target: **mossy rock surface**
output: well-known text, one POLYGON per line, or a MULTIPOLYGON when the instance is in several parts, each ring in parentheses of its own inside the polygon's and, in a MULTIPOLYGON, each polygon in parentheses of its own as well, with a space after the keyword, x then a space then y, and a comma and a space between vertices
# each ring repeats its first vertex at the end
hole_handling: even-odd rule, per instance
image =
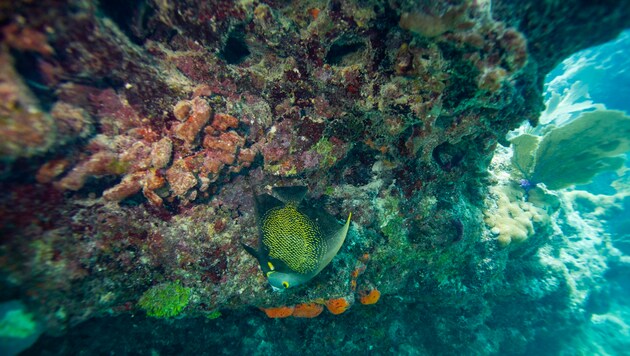
POLYGON ((139 306, 146 311, 148 316, 160 318, 167 318, 179 315, 181 312, 188 304, 191 292, 190 288, 183 287, 179 282, 169 282, 152 287, 143 294, 139 301, 139 306))

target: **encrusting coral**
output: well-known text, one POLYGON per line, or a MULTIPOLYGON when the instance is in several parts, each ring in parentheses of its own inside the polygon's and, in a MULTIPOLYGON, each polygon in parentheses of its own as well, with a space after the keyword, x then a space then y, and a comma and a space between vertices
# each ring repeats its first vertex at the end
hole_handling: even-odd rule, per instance
POLYGON ((322 312, 324 308, 322 305, 314 303, 305 303, 296 305, 292 314, 293 317, 302 318, 313 318, 319 316, 322 312))
MULTIPOLYGON (((184 201, 190 201, 206 191, 211 183, 216 181, 225 166, 229 166, 231 172, 238 172, 252 163, 255 157, 255 150, 244 147, 245 139, 232 129, 238 128, 239 120, 230 115, 221 113, 213 114, 207 100, 195 96, 195 99, 181 101, 176 104, 173 110, 175 117, 182 122, 173 124, 169 135, 157 140, 157 136, 151 132, 145 132, 140 140, 135 139, 139 132, 137 128, 133 128, 121 135, 110 136, 98 135, 90 143, 94 152, 83 161, 78 163, 67 175, 58 180, 55 184, 62 189, 77 190, 81 189, 88 178, 112 175, 122 175, 122 180, 115 186, 104 191, 103 196, 107 201, 121 201, 141 191, 147 200, 155 206, 161 206, 165 198, 172 199, 176 197, 184 201), (203 148, 197 149, 201 143, 203 148), (206 126, 211 119, 211 124, 206 126)), ((49 162, 42 166, 42 170, 53 164, 49 162)))
POLYGON ((379 301, 381 294, 378 290, 378 289, 375 288, 368 291, 364 291, 360 293, 360 300, 361 304, 368 305, 375 304, 379 301))

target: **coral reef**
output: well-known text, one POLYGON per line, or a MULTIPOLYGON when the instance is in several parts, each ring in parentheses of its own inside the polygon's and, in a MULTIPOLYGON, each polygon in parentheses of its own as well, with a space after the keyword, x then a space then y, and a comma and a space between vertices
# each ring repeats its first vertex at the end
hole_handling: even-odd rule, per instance
MULTIPOLYGON (((296 353, 311 347, 347 353, 515 353, 534 352, 533 341, 558 344, 583 321, 587 290, 602 275, 606 261, 598 260, 587 278, 585 270, 557 264, 550 256, 561 254, 556 227, 577 225, 557 208, 569 204, 538 188, 524 193, 505 172, 515 173, 507 155, 491 160, 507 132, 526 120, 535 125, 542 107, 542 79, 555 64, 570 53, 612 38, 630 24, 628 1, 585 3, 490 1, 243 1, 50 1, 1 3, 0 11, 0 298, 22 298, 50 335, 75 335, 80 325, 95 325, 97 316, 117 321, 110 331, 136 322, 170 335, 168 325, 189 325, 205 331, 202 339, 222 350, 245 353, 296 353), (257 262, 242 249, 241 242, 253 245, 258 238, 252 195, 291 185, 307 185, 310 199, 341 221, 350 211, 354 219, 344 245, 328 267, 306 285, 280 293, 273 292, 259 270, 257 262), (558 327, 551 330, 539 320, 553 320, 558 327), (540 307, 541 301, 554 299, 552 308, 540 307), (354 333, 348 325, 361 325, 363 332, 354 333), (169 324, 157 318, 182 317, 169 324), (488 175, 490 167, 504 175, 488 175)), ((174 349, 164 340, 164 353, 208 353, 193 342, 174 349)), ((585 252, 601 246, 582 235, 585 252)), ((567 259, 583 267, 578 251, 571 251, 567 259)), ((51 339, 44 339, 39 350, 55 346, 51 339)))

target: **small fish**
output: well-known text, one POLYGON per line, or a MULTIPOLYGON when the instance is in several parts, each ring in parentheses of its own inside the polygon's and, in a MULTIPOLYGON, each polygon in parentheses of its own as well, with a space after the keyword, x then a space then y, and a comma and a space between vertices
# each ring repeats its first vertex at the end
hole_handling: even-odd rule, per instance
POLYGON ((265 194, 255 196, 255 204, 259 236, 258 250, 246 245, 242 244, 246 251, 258 259, 261 268, 274 290, 288 289, 305 283, 314 277, 329 264, 341 247, 346 237, 350 224, 351 215, 350 213, 345 224, 340 223, 332 216, 325 211, 311 206, 304 199, 308 188, 301 186, 294 187, 279 187, 273 188, 273 192, 278 198, 265 194))

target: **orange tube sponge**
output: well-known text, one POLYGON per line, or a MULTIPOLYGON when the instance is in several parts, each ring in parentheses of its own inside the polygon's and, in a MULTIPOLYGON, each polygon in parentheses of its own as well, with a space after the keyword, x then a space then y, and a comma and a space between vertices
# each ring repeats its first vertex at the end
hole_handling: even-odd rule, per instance
POLYGON ((282 307, 266 308, 259 308, 270 318, 285 318, 290 316, 293 314, 294 308, 293 306, 280 306, 282 307))
POLYGON ((360 293, 360 300, 361 304, 368 305, 374 304, 377 303, 380 298, 381 293, 375 288, 375 289, 370 290, 369 292, 365 291, 360 293))
POLYGON ((293 313, 293 317, 304 318, 312 318, 316 317, 321 314, 323 310, 323 306, 315 303, 306 303, 302 304, 299 304, 295 306, 293 313))
POLYGON ((346 298, 340 297, 342 298, 331 299, 326 302, 326 306, 329 311, 333 314, 337 315, 343 313, 348 309, 350 305, 346 298))

